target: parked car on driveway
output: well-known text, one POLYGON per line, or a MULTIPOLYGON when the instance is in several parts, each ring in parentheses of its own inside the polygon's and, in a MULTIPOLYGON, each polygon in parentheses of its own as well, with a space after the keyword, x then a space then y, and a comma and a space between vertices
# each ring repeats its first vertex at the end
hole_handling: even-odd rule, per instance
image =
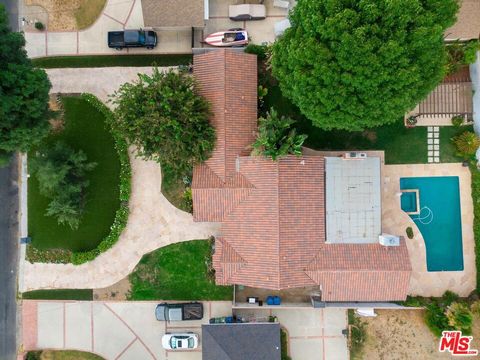
POLYGON ((157 306, 155 312, 157 320, 162 321, 174 321, 197 320, 201 320, 203 317, 203 304, 196 302, 189 303, 172 303, 174 304, 162 303, 157 306))
POLYGON ((162 345, 164 349, 171 350, 184 350, 197 349, 199 341, 198 339, 198 335, 192 332, 188 332, 186 333, 166 333, 162 338, 162 345))
POLYGON ((157 42, 157 36, 156 31, 139 29, 140 30, 135 30, 113 31, 108 32, 108 47, 120 50, 124 48, 133 48, 144 47, 148 49, 152 49, 156 46, 157 42))

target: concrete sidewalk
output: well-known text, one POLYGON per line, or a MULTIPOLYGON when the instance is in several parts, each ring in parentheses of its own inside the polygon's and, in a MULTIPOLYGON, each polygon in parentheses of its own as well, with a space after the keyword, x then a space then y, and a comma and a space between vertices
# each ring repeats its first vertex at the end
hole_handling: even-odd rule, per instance
MULTIPOLYGON (((109 250, 90 262, 81 265, 36 263, 32 264, 24 260, 21 262, 23 278, 19 283, 20 292, 37 289, 54 288, 102 288, 112 285, 125 277, 132 271, 143 255, 156 249, 177 242, 206 238, 219 232, 219 223, 195 223, 191 214, 182 211, 173 206, 161 193, 161 169, 158 163, 135 158, 134 149, 130 149, 130 159, 132 170, 130 206, 130 213, 127 225, 116 244, 109 250)), ((122 68, 79 69, 58 69, 46 70, 52 85, 52 92, 75 93, 88 92, 92 93, 104 101, 121 84, 135 79, 138 72, 150 73, 152 68, 122 68)))
POLYGON ((226 301, 204 302, 204 318, 200 321, 174 322, 169 323, 156 320, 154 311, 157 304, 161 302, 87 302, 65 301, 37 301, 25 300, 22 307, 23 327, 23 347, 25 351, 37 349, 73 349, 95 353, 107 359, 138 360, 157 359, 161 360, 166 359, 172 360, 179 359, 201 359, 201 325, 207 323, 211 317, 228 316, 232 314, 232 302, 226 301), (176 330, 181 332, 190 331, 200 334, 200 347, 193 351, 167 351, 162 348, 161 339, 166 332, 173 332, 176 330))

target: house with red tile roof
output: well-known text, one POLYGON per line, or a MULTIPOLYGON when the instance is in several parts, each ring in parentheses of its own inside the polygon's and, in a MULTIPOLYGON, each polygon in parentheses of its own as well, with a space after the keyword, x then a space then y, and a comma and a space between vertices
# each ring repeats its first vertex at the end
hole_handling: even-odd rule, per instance
POLYGON ((411 269, 410 261, 405 241, 397 238, 392 247, 378 241, 381 234, 381 160, 377 157, 357 156, 357 152, 340 157, 316 155, 287 156, 275 161, 263 157, 250 155, 257 127, 257 56, 234 50, 222 49, 194 56, 194 72, 202 94, 212 105, 211 123, 216 128, 217 142, 211 158, 194 168, 192 187, 194 221, 221 222, 221 235, 216 238, 213 260, 217 285, 237 284, 255 288, 277 290, 317 286, 323 302, 367 302, 405 300, 408 291, 411 269))

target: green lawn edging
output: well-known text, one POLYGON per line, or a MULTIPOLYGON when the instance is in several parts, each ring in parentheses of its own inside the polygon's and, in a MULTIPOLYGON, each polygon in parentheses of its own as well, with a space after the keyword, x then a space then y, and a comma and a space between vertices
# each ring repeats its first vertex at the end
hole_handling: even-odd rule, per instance
MULTIPOLYGON (((117 242, 120 235, 125 228, 128 220, 129 212, 129 202, 131 191, 131 168, 128 151, 128 144, 126 140, 113 131, 112 132, 115 142, 115 147, 118 153, 121 166, 120 173, 120 208, 117 210, 113 224, 110 229, 111 230, 108 236, 102 240, 96 248, 85 252, 73 252, 71 259, 73 264, 78 265, 92 260, 102 253, 111 248, 117 242)), ((91 94, 84 93, 80 96, 104 115, 108 126, 111 127, 113 115, 111 110, 95 96, 91 94)))
POLYGON ((93 301, 93 289, 45 289, 43 290, 35 290, 22 293, 22 299, 48 300, 74 300, 93 301))
POLYGON ((73 68, 129 66, 135 67, 148 66, 170 66, 187 65, 191 64, 193 58, 191 54, 160 54, 158 55, 149 54, 145 55, 107 55, 85 56, 64 56, 46 57, 31 59, 34 66, 42 68, 73 68))

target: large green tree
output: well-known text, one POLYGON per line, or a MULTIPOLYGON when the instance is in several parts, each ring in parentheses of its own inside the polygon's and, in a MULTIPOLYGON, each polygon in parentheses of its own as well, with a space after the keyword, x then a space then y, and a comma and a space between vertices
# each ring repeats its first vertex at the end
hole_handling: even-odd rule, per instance
POLYGON ((177 174, 186 174, 194 165, 207 159, 213 149, 215 140, 215 132, 209 121, 210 112, 208 102, 198 94, 197 85, 193 77, 187 73, 173 71, 161 72, 156 68, 151 76, 140 74, 137 82, 123 84, 112 101, 116 105, 112 128, 138 147, 139 155, 147 159, 153 159, 168 167, 177 174))
POLYGON ((8 21, 4 6, 0 4, 0 152, 28 151, 45 137, 49 130, 49 122, 50 112, 48 106, 50 83, 44 71, 33 67, 24 50, 25 41, 23 34, 11 31, 8 26, 8 21))
POLYGON ((273 73, 279 81, 283 94, 290 98, 316 126, 326 129, 360 130, 395 121, 420 101, 441 81, 446 69, 446 55, 443 40, 444 30, 454 23, 458 5, 456 0, 299 0, 290 15, 291 26, 273 46, 272 59, 273 73))

